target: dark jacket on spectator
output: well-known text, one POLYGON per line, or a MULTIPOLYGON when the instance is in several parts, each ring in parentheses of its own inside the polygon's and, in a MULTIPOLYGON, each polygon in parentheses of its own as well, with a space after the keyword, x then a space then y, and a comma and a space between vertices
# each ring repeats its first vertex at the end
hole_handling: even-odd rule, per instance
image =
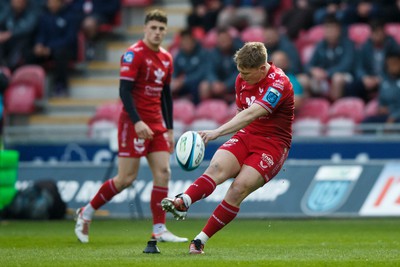
POLYGON ((379 75, 382 76, 384 71, 385 57, 387 52, 392 50, 397 49, 398 45, 395 40, 391 36, 387 36, 384 42, 384 45, 382 49, 381 61, 380 66, 376 66, 377 62, 376 62, 373 54, 374 52, 374 47, 371 39, 368 39, 360 48, 357 55, 357 68, 356 72, 357 78, 361 78, 365 76, 375 76, 379 75), (378 73, 375 71, 378 70, 378 73))
POLYGON ((76 49, 77 26, 75 22, 68 14, 65 9, 61 9, 57 14, 53 14, 47 10, 41 15, 40 19, 37 36, 35 42, 37 44, 39 43, 50 48, 53 51, 59 48, 71 47, 71 49, 76 49))
POLYGON ((195 84, 199 84, 203 79, 204 81, 207 71, 207 66, 208 66, 206 61, 208 56, 207 52, 198 42, 194 50, 191 54, 184 53, 183 51, 179 50, 174 60, 174 71, 173 76, 177 77, 183 74, 185 75, 184 86, 192 85, 195 84))
POLYGON ((284 35, 280 35, 279 41, 277 45, 272 47, 267 47, 269 56, 271 55, 276 51, 280 50, 285 52, 288 56, 290 60, 290 67, 289 72, 290 72, 294 74, 298 74, 302 72, 302 66, 300 58, 298 51, 294 45, 289 39, 289 38, 284 35))
POLYGON ((379 89, 379 105, 382 106, 386 107, 389 109, 390 117, 392 117, 399 121, 400 117, 400 77, 393 77, 385 76, 383 80, 379 89))
POLYGON ((9 5, 0 11, 0 31, 8 31, 12 32, 12 37, 16 38, 29 36, 32 35, 34 31, 37 24, 37 12, 31 12, 28 8, 20 14, 16 14, 9 5))
POLYGON ((312 67, 319 67, 325 69, 330 77, 335 73, 353 73, 353 69, 355 65, 355 48, 353 43, 349 39, 342 37, 338 44, 335 48, 329 48, 327 42, 324 40, 318 43, 309 63, 307 64, 307 68, 308 72, 312 67))

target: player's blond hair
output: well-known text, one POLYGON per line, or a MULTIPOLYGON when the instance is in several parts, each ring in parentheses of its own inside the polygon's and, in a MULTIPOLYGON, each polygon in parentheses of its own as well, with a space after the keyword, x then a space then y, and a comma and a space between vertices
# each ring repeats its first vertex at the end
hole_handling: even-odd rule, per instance
POLYGON ((244 46, 237 51, 234 56, 234 60, 239 68, 242 69, 248 69, 257 68, 265 64, 267 61, 268 54, 266 49, 263 43, 259 42, 247 42, 244 46))
POLYGON ((146 25, 149 21, 153 21, 154 20, 163 23, 167 24, 168 20, 167 15, 164 11, 157 9, 156 9, 149 11, 146 15, 145 19, 145 23, 146 25))

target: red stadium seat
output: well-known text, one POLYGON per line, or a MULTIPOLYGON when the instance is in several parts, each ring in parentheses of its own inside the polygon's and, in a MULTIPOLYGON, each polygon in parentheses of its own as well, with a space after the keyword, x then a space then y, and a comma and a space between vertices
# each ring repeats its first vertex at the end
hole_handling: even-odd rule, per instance
POLYGON ((400 23, 387 23, 385 26, 385 30, 387 34, 391 35, 395 39, 398 44, 400 44, 400 23))
POLYGON ((301 61, 303 64, 307 64, 310 61, 315 49, 316 45, 312 43, 309 44, 304 46, 300 48, 300 57, 301 61))
POLYGON ((293 124, 293 134, 296 136, 308 136, 306 137, 313 136, 322 136, 323 134, 323 124, 319 118, 313 118, 306 117, 297 119, 296 120, 293 124))
POLYGON ((232 118, 237 114, 237 110, 238 110, 237 106, 235 102, 233 102, 233 103, 229 105, 228 110, 227 120, 231 119, 232 118))
MULTIPOLYGON (((212 29, 206 34, 204 39, 202 41, 203 46, 206 48, 214 48, 217 42, 217 29, 215 28, 213 29, 212 29)), ((239 33, 234 27, 230 27, 229 30, 230 35, 235 38, 238 37, 239 37, 239 33)))
POLYGON ((15 70, 12 76, 11 81, 11 85, 14 84, 25 84, 33 86, 35 89, 35 97, 38 99, 42 98, 44 93, 45 83, 45 72, 43 68, 41 66, 37 65, 25 65, 15 70))
POLYGON ((154 2, 151 0, 122 0, 121 4, 122 4, 123 7, 145 7, 150 5, 154 2))
POLYGON ((194 120, 195 114, 195 106, 190 100, 184 99, 175 99, 173 103, 173 116, 174 120, 180 121, 188 125, 194 120))
POLYGON ((264 43, 265 39, 264 36, 264 31, 263 27, 259 26, 249 26, 241 32, 240 37, 243 42, 260 42, 264 43))
POLYGON ((355 129, 356 125, 353 119, 349 118, 332 118, 327 122, 326 127, 326 135, 329 136, 351 136, 355 134, 355 129))
POLYGON ((372 99, 365 105, 365 109, 364 111, 365 117, 367 117, 374 116, 378 114, 378 110, 379 104, 378 99, 372 99))
POLYGON ((324 123, 328 120, 330 104, 328 100, 324 98, 310 98, 305 100, 302 106, 296 116, 296 120, 299 119, 310 118, 317 119, 324 123))
POLYGON ((306 38, 311 42, 316 43, 320 41, 324 38, 324 27, 321 25, 317 25, 315 26, 314 26, 307 31, 305 38, 306 38))
POLYGON ((220 124, 225 122, 227 118, 228 110, 228 106, 225 101, 217 99, 212 99, 208 100, 205 100, 199 103, 196 109, 196 111, 195 115, 196 119, 206 119, 213 120, 220 124))
POLYGON ((355 24, 351 24, 348 29, 348 35, 349 39, 353 41, 356 45, 357 46, 359 46, 365 42, 370 36, 371 32, 370 27, 368 24, 364 23, 357 23, 355 24))
POLYGON ((358 123, 363 120, 365 115, 364 114, 365 105, 363 101, 359 98, 353 97, 344 97, 337 100, 332 104, 330 108, 329 113, 330 118, 347 118, 351 119, 356 123, 358 123))
POLYGON ((122 107, 122 103, 121 101, 117 101, 112 103, 108 103, 98 106, 92 119, 93 120, 106 120, 118 123, 119 117, 122 107))
POLYGON ((8 114, 32 114, 35 110, 35 98, 36 90, 34 86, 27 84, 13 84, 6 88, 4 101, 5 105, 5 109, 8 114))

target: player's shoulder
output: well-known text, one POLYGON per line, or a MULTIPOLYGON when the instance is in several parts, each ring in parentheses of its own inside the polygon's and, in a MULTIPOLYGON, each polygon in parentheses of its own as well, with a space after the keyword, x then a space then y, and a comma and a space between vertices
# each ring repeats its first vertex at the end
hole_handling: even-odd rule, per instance
POLYGON ((269 78, 271 78, 271 86, 281 90, 284 90, 286 87, 290 85, 290 81, 288 77, 284 72, 283 70, 273 65, 271 65, 272 71, 268 74, 269 78))
POLYGON ((172 60, 172 56, 170 52, 164 48, 162 47, 160 47, 160 53, 166 57, 172 60))

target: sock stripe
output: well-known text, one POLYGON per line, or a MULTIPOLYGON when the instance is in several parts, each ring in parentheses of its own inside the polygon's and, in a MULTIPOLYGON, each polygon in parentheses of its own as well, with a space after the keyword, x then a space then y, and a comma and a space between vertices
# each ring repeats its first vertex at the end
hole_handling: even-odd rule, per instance
POLYGON ((239 212, 239 208, 237 207, 235 207, 231 205, 224 200, 220 203, 220 204, 222 208, 223 208, 227 211, 232 213, 233 214, 237 214, 239 212))
POLYGON ((167 192, 168 194, 168 187, 153 186, 153 190, 155 191, 162 192, 167 192))
POLYGON ((220 224, 224 226, 226 225, 226 224, 213 214, 212 213, 212 217, 220 224))
POLYGON ((214 191, 216 187, 216 184, 214 180, 210 177, 207 175, 203 174, 202 177, 206 181, 212 185, 213 189, 214 191))
POLYGON ((103 194, 100 194, 100 196, 103 200, 106 204, 109 200, 106 199, 103 194))
POLYGON ((109 179, 109 181, 110 187, 114 194, 118 194, 119 193, 116 187, 115 186, 113 179, 109 179))

